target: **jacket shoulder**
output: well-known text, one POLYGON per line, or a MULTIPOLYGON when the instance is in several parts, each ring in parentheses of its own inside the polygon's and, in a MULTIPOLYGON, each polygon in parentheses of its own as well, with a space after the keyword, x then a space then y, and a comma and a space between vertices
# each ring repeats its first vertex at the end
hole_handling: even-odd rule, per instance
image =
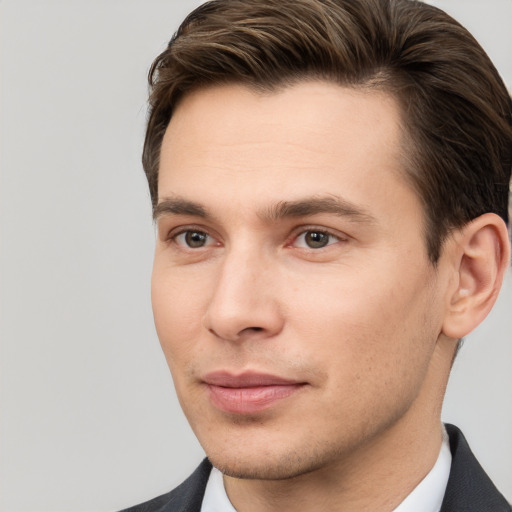
POLYGON ((208 460, 204 459, 197 469, 181 484, 170 492, 121 511, 119 512, 200 512, 202 502, 207 483, 212 467, 208 460))
POLYGON ((447 424, 446 429, 449 436, 452 455, 452 463, 444 500, 440 512, 453 512, 457 511, 474 512, 512 512, 512 508, 492 482, 472 452, 463 434, 457 427, 447 424))

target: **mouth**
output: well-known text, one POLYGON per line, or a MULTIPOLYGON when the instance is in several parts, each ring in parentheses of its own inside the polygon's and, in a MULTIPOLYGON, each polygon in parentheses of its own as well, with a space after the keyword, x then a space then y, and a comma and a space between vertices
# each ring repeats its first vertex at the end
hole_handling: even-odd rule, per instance
POLYGON ((208 373, 203 380, 208 389, 210 399, 214 406, 225 412, 239 414, 249 414, 259 412, 269 408, 278 402, 291 396, 303 388, 307 383, 268 374, 251 372, 247 372, 237 375, 223 371, 208 373))

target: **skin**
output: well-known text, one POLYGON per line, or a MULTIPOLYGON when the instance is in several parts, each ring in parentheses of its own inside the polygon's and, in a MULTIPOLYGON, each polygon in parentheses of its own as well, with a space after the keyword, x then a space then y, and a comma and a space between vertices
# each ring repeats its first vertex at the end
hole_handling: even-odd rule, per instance
MULTIPOLYGON (((449 239, 436 268, 428 260, 422 228, 424 220, 420 202, 402 175, 400 114, 395 100, 382 92, 347 89, 331 83, 307 81, 264 95, 239 85, 225 85, 192 92, 181 101, 170 122, 163 141, 159 177, 159 205, 155 211, 158 231, 152 286, 152 299, 156 327, 184 412, 210 460, 225 474, 225 487, 237 511, 281 510, 393 510, 421 480, 437 460, 441 442, 440 410, 457 340, 478 320, 469 298, 482 288, 475 277, 482 265, 462 255, 477 232, 490 247, 484 255, 501 254, 492 244, 499 245, 503 233, 495 217, 449 239), (225 411, 214 403, 204 376, 219 370, 236 376, 247 371, 271 374, 301 384, 294 392, 260 410, 241 413, 225 411)), ((494 299, 490 298, 481 309, 484 317, 494 299)), ((493 277, 499 282, 501 269, 493 277)))

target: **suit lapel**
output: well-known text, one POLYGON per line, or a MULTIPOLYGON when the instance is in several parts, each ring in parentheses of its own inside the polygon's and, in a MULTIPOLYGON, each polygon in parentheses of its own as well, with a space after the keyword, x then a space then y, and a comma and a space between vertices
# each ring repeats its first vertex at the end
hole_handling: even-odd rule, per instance
POLYGON ((183 483, 173 490, 165 494, 148 501, 121 511, 119 512, 200 512, 205 490, 212 466, 208 460, 204 459, 197 469, 183 483))
POLYGON ((446 428, 450 439, 450 447, 452 454, 452 465, 445 495, 440 512, 511 512, 512 509, 496 488, 482 468, 471 451, 462 433, 457 427, 447 424, 446 428))
MULTIPOLYGON (((200 512, 205 490, 212 467, 208 459, 204 459, 192 475, 171 493, 170 499, 164 508, 161 509, 161 512, 200 512)), ((160 508, 159 510, 154 512, 160 512, 160 508)))

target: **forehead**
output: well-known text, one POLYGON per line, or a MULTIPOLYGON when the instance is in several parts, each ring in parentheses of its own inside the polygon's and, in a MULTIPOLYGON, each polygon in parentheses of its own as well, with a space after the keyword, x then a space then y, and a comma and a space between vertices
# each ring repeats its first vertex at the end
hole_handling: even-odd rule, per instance
POLYGON ((367 143, 366 149, 375 144, 396 145, 400 137, 400 113, 398 104, 390 94, 376 89, 343 87, 331 82, 319 81, 299 81, 293 85, 264 92, 237 84, 220 85, 195 90, 185 95, 177 105, 164 137, 163 150, 173 141, 179 146, 198 142, 191 136, 200 137, 205 143, 246 142, 250 144, 277 141, 285 147, 287 143, 306 141, 306 149, 320 148, 336 139, 336 146, 343 142, 345 146, 363 150, 363 144, 367 143), (330 131, 332 136, 326 139, 325 134, 330 131))
POLYGON ((394 188, 408 187, 402 173, 400 111, 394 98, 383 92, 347 88, 328 82, 311 81, 299 83, 273 92, 261 93, 240 85, 226 85, 197 90, 187 95, 179 103, 166 131, 161 150, 159 184, 159 198, 175 195, 192 195, 195 201, 211 194, 222 195, 233 202, 242 197, 245 207, 251 201, 262 203, 266 200, 294 200, 296 196, 323 194, 331 192, 350 197, 350 201, 363 205, 372 203, 385 182, 390 194, 388 200, 393 202, 394 188))

